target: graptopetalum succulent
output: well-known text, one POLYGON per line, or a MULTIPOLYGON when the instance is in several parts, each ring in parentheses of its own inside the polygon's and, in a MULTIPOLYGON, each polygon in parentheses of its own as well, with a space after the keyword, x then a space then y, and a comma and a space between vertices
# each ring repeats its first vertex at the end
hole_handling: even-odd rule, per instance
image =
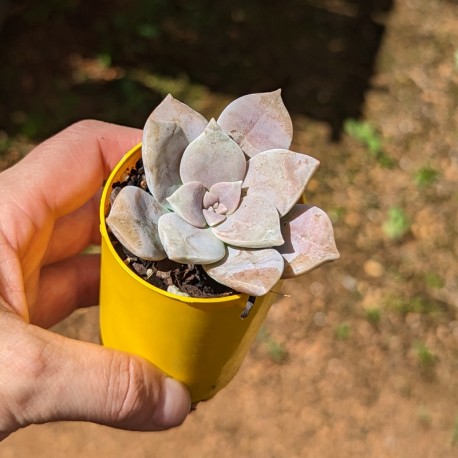
POLYGON ((278 91, 246 95, 231 102, 216 120, 207 121, 203 116, 169 95, 155 109, 147 120, 143 131, 142 158, 149 192, 134 186, 125 186, 116 197, 106 221, 113 234, 131 252, 142 259, 157 261, 167 258, 180 263, 202 265, 207 274, 219 283, 252 296, 264 295, 282 278, 295 277, 339 256, 334 240, 332 224, 325 212, 316 207, 298 203, 310 178, 320 163, 310 156, 288 150, 292 140, 292 122, 278 91))

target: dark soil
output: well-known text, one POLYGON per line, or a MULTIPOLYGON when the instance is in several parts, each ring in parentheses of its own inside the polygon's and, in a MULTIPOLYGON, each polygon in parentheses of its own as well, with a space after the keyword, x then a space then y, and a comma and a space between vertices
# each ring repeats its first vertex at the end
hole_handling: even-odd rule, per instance
POLYGON ((168 287, 173 285, 183 292, 192 297, 201 298, 207 298, 222 297, 237 294, 237 292, 215 281, 209 277, 201 266, 192 264, 185 264, 177 263, 168 259, 157 261, 148 261, 138 257, 129 252, 118 240, 112 239, 113 245, 121 259, 140 277, 152 285, 166 291, 168 287))
MULTIPOLYGON (((168 258, 160 261, 148 261, 134 255, 121 244, 107 228, 113 245, 116 251, 125 264, 140 277, 152 285, 166 291, 169 286, 174 286, 184 293, 192 297, 201 298, 209 298, 222 297, 237 294, 234 290, 213 280, 200 265, 178 263, 170 260, 168 258)), ((113 203, 119 190, 126 186, 137 186, 149 193, 144 172, 142 159, 140 157, 135 166, 125 173, 125 178, 121 181, 113 182, 110 200, 113 203)))

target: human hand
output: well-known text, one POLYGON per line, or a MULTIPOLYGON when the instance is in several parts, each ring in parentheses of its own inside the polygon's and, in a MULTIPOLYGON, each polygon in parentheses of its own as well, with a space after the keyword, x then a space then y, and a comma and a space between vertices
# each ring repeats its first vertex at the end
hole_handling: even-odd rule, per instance
POLYGON ((0 174, 0 440, 19 428, 35 423, 63 420, 82 420, 128 429, 148 431, 165 429, 181 424, 189 411, 190 396, 182 384, 165 376, 154 366, 141 358, 95 345, 66 338, 44 329, 58 322, 78 308, 98 304, 100 259, 98 255, 80 254, 84 248, 99 241, 98 203, 103 182, 124 153, 140 141, 142 131, 95 121, 82 121, 70 127, 38 146, 16 165, 0 174))

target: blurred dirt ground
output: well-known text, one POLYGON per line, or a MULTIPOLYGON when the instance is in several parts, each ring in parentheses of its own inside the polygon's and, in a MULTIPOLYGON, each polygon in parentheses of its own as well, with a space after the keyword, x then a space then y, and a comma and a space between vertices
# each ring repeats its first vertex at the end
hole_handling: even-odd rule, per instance
MULTIPOLYGON (((295 114, 295 149, 309 153, 320 160, 322 165, 309 186, 309 200, 331 214, 342 259, 286 284, 274 307, 234 382, 210 401, 199 405, 179 429, 161 433, 140 433, 119 431, 93 424, 61 423, 34 426, 18 432, 0 444, 0 458, 45 457, 200 457, 432 457, 458 457, 458 266, 458 2, 451 0, 397 0, 389 14, 375 18, 386 28, 359 120, 347 120, 339 141, 331 141, 333 126, 325 121, 295 114)), ((98 341, 97 309, 79 311, 55 328, 56 332, 84 340, 98 341)), ((3 158, 3 167, 20 158, 28 148, 27 141, 12 139, 3 158)), ((221 104, 221 94, 205 93, 206 113, 217 112, 221 104)), ((338 5, 343 2, 326 1, 326 5, 338 5)))

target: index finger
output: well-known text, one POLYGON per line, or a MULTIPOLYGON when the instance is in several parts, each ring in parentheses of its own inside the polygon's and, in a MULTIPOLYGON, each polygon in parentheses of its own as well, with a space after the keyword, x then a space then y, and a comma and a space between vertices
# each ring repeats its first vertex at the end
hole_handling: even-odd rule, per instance
MULTIPOLYGON (((24 179, 28 186, 23 188, 23 192, 32 192, 35 198, 43 199, 46 205, 56 218, 67 214, 80 207, 92 197, 102 185, 110 172, 125 153, 141 141, 141 130, 93 120, 84 120, 74 124, 39 145, 20 162, 6 172, 11 176, 17 174, 24 179)), ((16 187, 15 193, 19 192, 16 187)))

